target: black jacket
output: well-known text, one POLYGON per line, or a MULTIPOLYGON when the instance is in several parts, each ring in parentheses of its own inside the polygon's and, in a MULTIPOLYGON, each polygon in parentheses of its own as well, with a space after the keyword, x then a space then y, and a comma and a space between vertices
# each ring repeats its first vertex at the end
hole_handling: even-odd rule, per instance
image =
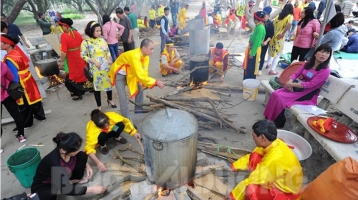
MULTIPOLYGON (((74 196, 78 195, 82 195, 86 194, 87 190, 87 186, 82 186, 75 184, 71 184, 69 180, 72 178, 68 176, 65 167, 60 166, 60 161, 61 157, 60 156, 59 150, 60 149, 56 148, 43 158, 37 168, 33 181, 31 188, 31 192, 34 193, 41 188, 44 184, 52 184, 52 194, 56 194, 59 189, 61 194, 74 196), (51 181, 51 183, 46 182, 51 181)), ((77 163, 80 159, 77 158, 84 156, 87 156, 82 150, 76 155, 77 159, 77 163)))

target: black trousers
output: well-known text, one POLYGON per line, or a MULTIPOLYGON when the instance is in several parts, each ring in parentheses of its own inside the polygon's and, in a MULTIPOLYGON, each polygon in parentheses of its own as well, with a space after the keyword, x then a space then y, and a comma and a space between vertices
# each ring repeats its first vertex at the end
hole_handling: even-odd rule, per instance
POLYGON ((358 11, 353 11, 352 13, 354 17, 358 17, 358 11))
POLYGON ((45 120, 46 118, 44 110, 41 101, 31 105, 28 104, 26 97, 23 98, 24 104, 19 106, 20 112, 24 120, 24 127, 31 127, 33 124, 33 118, 40 120, 45 120))
POLYGON ((132 40, 132 43, 124 42, 123 41, 123 46, 124 52, 135 49, 134 43, 132 40))
MULTIPOLYGON (((12 118, 14 119, 16 126, 18 130, 17 136, 25 135, 24 134, 24 121, 22 115, 20 114, 19 107, 15 100, 11 97, 9 96, 1 102, 9 113, 12 118)), ((1 136, 3 131, 1 128, 1 136)), ((2 109, 1 111, 1 117, 2 115, 2 109)))
MULTIPOLYGON (((94 91, 94 96, 98 107, 102 106, 101 105, 101 94, 100 96, 101 91, 94 91)), ((107 98, 110 102, 112 99, 112 90, 108 91, 106 91, 107 95, 107 98)))
POLYGON ((113 138, 118 138, 123 131, 125 126, 123 122, 120 122, 115 125, 119 127, 118 128, 116 131, 113 130, 107 133, 105 132, 101 132, 99 136, 98 137, 98 144, 101 146, 105 146, 105 145, 108 140, 108 139, 113 138))
MULTIPOLYGON (((42 185, 32 186, 31 189, 31 193, 37 193, 40 199, 41 200, 56 200, 57 198, 57 194, 56 192, 60 189, 58 188, 53 188, 56 186, 53 184, 40 184, 42 185)), ((76 156, 77 159, 75 167, 69 180, 81 180, 84 176, 86 165, 88 158, 87 154, 82 151, 80 151, 76 156)), ((68 182, 69 183, 61 183, 63 184, 63 188, 66 188, 66 184, 72 184, 68 182)), ((71 187, 73 186, 69 186, 67 187, 71 187)))
POLYGON ((247 68, 244 72, 243 80, 250 79, 256 79, 256 75, 254 73, 255 69, 256 59, 257 54, 251 58, 248 59, 247 68))
POLYGON ((268 48, 268 43, 266 46, 262 46, 261 49, 260 61, 259 70, 262 70, 265 60, 265 56, 267 52, 268 48))
POLYGON ((85 91, 83 91, 77 88, 71 84, 69 79, 69 75, 67 75, 65 79, 65 86, 70 93, 71 95, 71 97, 76 96, 80 96, 84 95, 85 91))
POLYGON ((306 59, 304 59, 306 55, 309 51, 312 48, 302 48, 294 46, 293 45, 291 56, 291 62, 295 60, 299 57, 299 61, 303 61, 306 59))
MULTIPOLYGON (((279 115, 274 121, 275 124, 277 128, 283 128, 285 124, 286 120, 285 115, 285 109, 283 109, 281 113, 279 115)), ((300 101, 311 100, 316 93, 320 90, 318 89, 316 90, 315 90, 297 99, 296 101, 300 101)))

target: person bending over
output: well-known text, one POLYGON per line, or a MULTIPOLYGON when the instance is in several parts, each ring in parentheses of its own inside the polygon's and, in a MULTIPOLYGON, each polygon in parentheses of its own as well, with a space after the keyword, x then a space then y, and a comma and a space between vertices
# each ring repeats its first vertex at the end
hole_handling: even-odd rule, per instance
POLYGON ((78 134, 73 132, 69 133, 64 133, 60 132, 52 139, 56 144, 56 148, 53 150, 40 161, 35 174, 31 188, 31 193, 37 193, 41 200, 56 200, 57 198, 58 191, 64 195, 75 196, 89 194, 87 193, 99 194, 103 193, 106 189, 105 187, 99 185, 93 186, 81 186, 80 184, 87 183, 93 174, 92 168, 90 166, 87 162, 88 157, 80 148, 82 144, 82 139, 78 134))
POLYGON ((108 112, 104 113, 97 109, 94 109, 91 113, 91 120, 87 123, 86 130, 86 145, 84 149, 87 154, 92 161, 96 164, 99 170, 103 172, 107 170, 106 166, 97 158, 96 153, 95 147, 99 145, 100 147, 100 152, 105 155, 108 154, 109 151, 105 143, 112 137, 115 141, 122 144, 126 144, 127 140, 119 135, 124 131, 127 132, 129 135, 134 136, 138 139, 141 139, 141 136, 134 127, 130 120, 114 112, 108 112))

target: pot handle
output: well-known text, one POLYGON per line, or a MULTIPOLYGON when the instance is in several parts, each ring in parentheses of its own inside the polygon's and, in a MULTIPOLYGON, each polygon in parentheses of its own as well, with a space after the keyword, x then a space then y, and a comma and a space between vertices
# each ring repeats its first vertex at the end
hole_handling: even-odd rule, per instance
POLYGON ((163 144, 161 142, 157 141, 153 141, 153 145, 152 143, 154 149, 158 150, 162 150, 163 148, 163 144))

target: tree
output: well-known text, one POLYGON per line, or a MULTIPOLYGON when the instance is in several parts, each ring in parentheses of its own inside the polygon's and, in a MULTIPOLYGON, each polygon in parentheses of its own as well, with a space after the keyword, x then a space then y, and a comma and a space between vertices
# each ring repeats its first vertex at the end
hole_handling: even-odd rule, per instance
MULTIPOLYGON (((29 0, 17 0, 13 5, 12 9, 10 11, 7 15, 7 19, 9 23, 10 23, 14 22, 17 17, 24 6, 28 1, 29 0)), ((6 2, 9 3, 13 3, 12 1, 8 1, 10 2, 6 2)), ((2 11, 3 9, 3 4, 2 6, 2 11)))
POLYGON ((48 10, 49 6, 49 5, 47 0, 28 0, 28 4, 26 4, 23 8, 23 10, 26 10, 33 13, 33 15, 34 19, 38 19, 38 13, 44 13, 48 10))
MULTIPOLYGON (((105 14, 109 15, 118 7, 121 0, 85 0, 86 2, 90 7, 93 12, 97 15, 98 21, 100 23, 102 23, 102 16, 105 14)), ((124 3, 127 1, 121 1, 124 3)))
MULTIPOLYGON (((246 16, 248 24, 248 28, 249 27, 251 31, 255 28, 256 25, 255 24, 253 15, 258 9, 261 2, 261 0, 257 0, 255 3, 255 4, 252 8, 250 12, 249 7, 250 6, 246 6, 245 9, 246 16)), ((245 0, 245 4, 248 5, 249 5, 249 0, 245 0)))
POLYGON ((83 9, 86 4, 86 1, 84 0, 67 0, 64 2, 70 5, 80 12, 83 12, 83 9))

